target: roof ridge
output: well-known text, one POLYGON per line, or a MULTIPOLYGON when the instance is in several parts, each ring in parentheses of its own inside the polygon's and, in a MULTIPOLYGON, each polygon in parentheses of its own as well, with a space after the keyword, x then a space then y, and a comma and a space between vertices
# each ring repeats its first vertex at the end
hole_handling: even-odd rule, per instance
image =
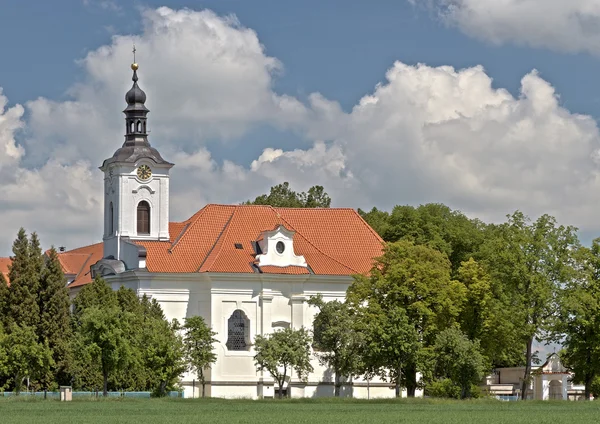
POLYGON ((194 225, 198 222, 200 218, 206 211, 211 205, 207 204, 200 210, 194 214, 186 221, 190 221, 195 215, 196 217, 193 222, 186 224, 182 230, 185 230, 185 232, 181 233, 177 239, 173 243, 169 250, 172 253, 174 249, 178 246, 190 229, 194 227, 194 225))
MULTIPOLYGON (((195 272, 200 272, 204 265, 205 264, 215 248, 221 240, 224 234, 226 235, 229 232, 230 224, 237 211, 237 207, 235 207, 232 213, 215 242, 211 248, 207 253, 205 258, 195 272)), ((216 254, 215 258, 213 260, 211 266, 216 260, 216 259, 220 253, 223 244, 221 243, 220 249, 216 254)))
POLYGON ((75 279, 77 279, 79 277, 86 267, 86 265, 93 255, 90 253, 80 269, 76 275, 75 279))
MULTIPOLYGON (((320 253, 325 256, 346 268, 352 271, 356 274, 360 273, 355 269, 343 263, 324 252, 316 246, 309 240, 300 232, 298 230, 294 229, 295 233, 300 235, 306 242, 314 248, 320 253)), ((281 219, 293 228, 294 228, 287 220, 280 215, 280 219, 281 219)))
POLYGON ((169 249, 167 250, 171 253, 175 246, 178 243, 185 233, 190 226, 191 225, 189 222, 185 224, 184 223, 179 233, 172 243, 169 249))
POLYGON ((57 254, 58 252, 59 256, 65 254, 75 254, 86 255, 89 253, 81 253, 77 252, 77 251, 99 245, 103 244, 103 242, 96 242, 98 243, 94 243, 84 246, 78 247, 74 249, 65 251, 60 253, 57 249, 57 254))

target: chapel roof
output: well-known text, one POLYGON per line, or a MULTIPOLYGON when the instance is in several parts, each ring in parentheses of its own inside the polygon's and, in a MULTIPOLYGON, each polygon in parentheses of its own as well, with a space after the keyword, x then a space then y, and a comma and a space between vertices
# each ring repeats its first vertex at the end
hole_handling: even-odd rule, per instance
POLYGON ((327 208, 302 209, 298 208, 275 208, 270 206, 209 204, 183 223, 170 223, 170 241, 133 241, 147 250, 146 264, 149 272, 174 273, 213 272, 218 273, 255 273, 300 274, 313 273, 319 275, 350 275, 369 272, 373 264, 373 259, 382 253, 382 239, 353 209, 327 208), (291 266, 287 267, 265 266, 258 268, 255 259, 257 254, 254 244, 264 231, 270 231, 280 225, 294 232, 294 253, 305 257, 308 268, 291 266))
MULTIPOLYGON (((102 259, 103 253, 103 245, 101 242, 91 245, 75 249, 65 252, 58 252, 58 258, 64 274, 69 277, 70 282, 69 287, 75 287, 87 284, 92 281, 90 270, 90 266, 102 259)), ((9 257, 4 258, 0 257, 0 271, 4 276, 9 284, 11 284, 8 277, 9 267, 13 260, 9 257)))
POLYGON ((5 257, 0 257, 0 273, 3 274, 8 284, 9 283, 10 284, 8 276, 9 270, 9 266, 12 262, 11 258, 5 257))
POLYGON ((73 276, 73 278, 69 278, 71 282, 68 287, 77 287, 87 284, 92 281, 90 266, 102 259, 103 255, 103 243, 97 243, 95 244, 75 249, 65 252, 61 252, 58 254, 58 258, 63 270, 66 275, 73 276))

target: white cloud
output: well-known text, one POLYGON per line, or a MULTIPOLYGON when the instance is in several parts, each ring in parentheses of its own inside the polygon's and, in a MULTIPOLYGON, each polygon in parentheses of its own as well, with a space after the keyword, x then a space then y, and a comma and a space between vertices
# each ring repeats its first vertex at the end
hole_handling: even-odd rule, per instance
POLYGON ((414 4, 424 4, 432 7, 444 21, 459 28, 468 35, 498 44, 509 42, 570 52, 587 52, 600 54, 600 2, 596 0, 408 0, 414 4))
POLYGON ((441 202, 486 220, 498 220, 518 208, 533 216, 547 212, 591 232, 600 230, 596 217, 600 196, 599 158, 600 134, 592 117, 573 114, 560 106, 554 88, 535 71, 523 77, 520 97, 515 97, 506 90, 493 88, 491 79, 481 67, 458 70, 448 67, 411 66, 397 62, 388 71, 385 79, 346 114, 337 102, 313 92, 305 105, 294 98, 272 92, 273 79, 283 66, 276 59, 267 56, 255 33, 244 27, 233 17, 220 17, 209 11, 159 9, 144 11, 145 26, 142 35, 113 37, 112 43, 88 54, 81 62, 85 79, 70 90, 71 99, 65 102, 41 98, 26 103, 29 114, 24 123, 22 106, 6 107, 7 101, 0 93, 0 151, 10 153, 0 156, 0 218, 4 230, 0 235, 0 255, 6 255, 19 225, 39 232, 44 243, 73 247, 100 240, 102 177, 96 167, 122 144, 124 95, 130 86, 131 43, 137 43, 141 87, 147 92, 152 143, 160 149, 164 157, 176 164, 172 172, 171 218, 182 221, 208 202, 229 203, 251 199, 279 182, 289 181, 295 190, 305 190, 315 184, 325 185, 336 206, 391 208, 394 204, 441 202), (274 144, 248 165, 214 159, 205 141, 211 137, 225 142, 243 136, 257 124, 292 130, 315 142, 309 148, 285 150, 274 144), (15 144, 15 136, 23 127, 25 136, 22 146, 15 144))
POLYGON ((7 109, 8 100, 3 94, 2 88, 0 86, 0 174, 4 168, 13 165, 21 158, 24 152, 22 147, 17 145, 15 139, 15 132, 23 127, 22 117, 24 112, 23 106, 17 105, 7 109))

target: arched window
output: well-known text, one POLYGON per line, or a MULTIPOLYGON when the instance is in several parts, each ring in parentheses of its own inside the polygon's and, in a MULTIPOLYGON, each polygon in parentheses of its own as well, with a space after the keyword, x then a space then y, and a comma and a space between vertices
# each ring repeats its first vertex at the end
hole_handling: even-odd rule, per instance
POLYGON ((237 351, 241 351, 248 350, 249 346, 249 321, 244 312, 238 309, 234 311, 228 320, 228 337, 226 345, 228 350, 237 351))
POLYGON ((141 121, 138 120, 137 123, 137 132, 140 133, 141 133, 142 128, 141 121))
POLYGON ((130 124, 130 129, 129 133, 133 133, 134 131, 134 125, 135 127, 134 121, 131 121, 130 124))
POLYGON ((113 204, 114 203, 110 202, 109 209, 109 227, 108 229, 109 235, 113 235, 114 233, 114 209, 113 204))
POLYGON ((150 235, 150 206, 147 201, 142 201, 138 204, 137 211, 137 233, 139 234, 150 235))

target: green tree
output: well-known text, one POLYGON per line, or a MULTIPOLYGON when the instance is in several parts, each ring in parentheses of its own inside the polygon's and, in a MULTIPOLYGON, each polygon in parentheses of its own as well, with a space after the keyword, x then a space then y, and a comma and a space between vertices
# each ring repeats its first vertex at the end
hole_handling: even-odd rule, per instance
POLYGON ((400 397, 402 387, 406 380, 404 373, 404 365, 417 363, 421 345, 415 326, 411 323, 405 310, 397 306, 389 310, 383 310, 376 302, 360 309, 360 329, 366 337, 362 354, 363 359, 362 364, 367 375, 377 374, 386 381, 394 382, 396 397, 400 397))
MULTIPOLYGON (((445 254, 423 245, 417 245, 410 241, 403 240, 398 242, 387 244, 382 256, 378 258, 369 276, 356 276, 355 280, 348 290, 347 299, 356 309, 365 304, 378 307, 384 311, 399 309, 405 310, 410 323, 414 325, 420 341, 424 348, 434 345, 436 334, 456 322, 465 299, 466 291, 464 285, 450 278, 451 266, 445 254)), ((408 396, 413 396, 418 385, 416 378, 418 363, 406 363, 404 369, 408 396)))
POLYGON ((86 309, 95 306, 101 306, 107 304, 115 304, 116 300, 116 294, 101 277, 96 277, 91 283, 84 286, 73 300, 73 311, 72 315, 76 325, 79 324, 81 316, 86 309))
POLYGON ((39 283, 41 271, 41 252, 39 252, 39 244, 36 236, 34 240, 36 244, 30 242, 24 229, 20 228, 17 237, 13 244, 13 252, 12 263, 9 267, 9 279, 11 283, 9 294, 9 307, 8 322, 30 327, 37 328, 40 314, 37 298, 39 290, 39 283))
POLYGON ((435 369, 435 376, 449 379, 459 390, 461 400, 473 396, 473 387, 479 383, 488 369, 487 359, 481 354, 478 342, 469 340, 468 337, 456 328, 448 328, 440 333, 437 337, 434 347, 435 369))
POLYGON ((307 193, 300 193, 298 197, 300 201, 304 208, 329 208, 331 204, 331 199, 329 195, 324 191, 324 186, 316 186, 310 187, 307 193))
POLYGON ((41 342, 46 341, 52 352, 55 367, 49 377, 42 382, 44 389, 49 389, 51 384, 56 382, 60 385, 67 385, 70 380, 70 367, 72 362, 71 341, 72 334, 70 306, 70 300, 63 271, 56 251, 53 247, 49 252, 45 267, 42 274, 38 296, 38 302, 40 313, 40 319, 38 329, 38 335, 41 342))
POLYGON ((8 316, 10 309, 10 302, 9 304, 10 294, 8 284, 4 275, 0 271, 0 326, 4 325, 8 325, 8 316))
POLYGON ((486 269, 472 258, 467 261, 463 262, 457 273, 457 279, 466 287, 466 299, 459 317, 460 327, 470 340, 479 340, 482 353, 489 358, 494 367, 513 366, 522 363, 522 348, 518 338, 518 333, 506 295, 501 285, 493 281, 486 269))
POLYGON ((573 381, 585 385, 585 399, 589 400, 594 382, 600 377, 600 239, 594 239, 591 248, 581 247, 575 256, 579 276, 567 283, 560 296, 561 313, 554 330, 558 340, 562 341, 564 348, 560 355, 563 363, 574 372, 573 381))
POLYGON ((344 376, 349 377, 356 375, 363 369, 360 354, 363 348, 364 340, 364 334, 357 330, 359 325, 356 315, 348 304, 336 301, 325 302, 321 295, 309 298, 309 305, 316 306, 319 310, 313 320, 313 347, 315 351, 315 355, 321 364, 332 369, 335 375, 335 396, 340 397, 341 378, 344 376))
POLYGON ((269 205, 275 207, 304 208, 329 208, 331 203, 331 199, 322 186, 313 186, 306 192, 298 193, 290 189, 288 181, 271 187, 269 195, 264 194, 257 197, 252 201, 248 200, 243 204, 252 205, 269 205))
POLYGON ((154 337, 160 337, 153 331, 156 327, 139 298, 134 290, 122 286, 114 293, 119 311, 122 315, 122 322, 123 328, 128 330, 124 334, 131 348, 127 366, 120 368, 113 373, 109 381, 110 386, 127 390, 151 390, 159 386, 156 377, 148 367, 144 360, 146 356, 146 351, 152 343, 154 337))
POLYGON ((307 330, 303 328, 297 329, 286 328, 264 336, 258 334, 255 339, 255 347, 256 354, 254 358, 257 369, 261 371, 266 369, 273 377, 277 382, 279 390, 279 398, 283 397, 283 387, 288 375, 295 371, 299 379, 305 382, 308 378, 309 373, 313 371, 313 367, 310 363, 310 351, 311 337, 307 330))
POLYGON ((0 333, 0 360, 4 356, 4 365, 0 364, 0 370, 4 373, 7 383, 12 383, 15 393, 19 394, 22 389, 24 379, 38 380, 49 374, 51 369, 54 365, 52 357, 52 353, 47 343, 40 343, 33 327, 22 326, 12 323, 8 328, 8 333, 0 333))
POLYGON ((550 328, 556 317, 558 308, 555 300, 560 287, 568 282, 573 277, 572 254, 580 248, 575 227, 558 226, 554 217, 544 215, 532 223, 528 217, 518 211, 509 217, 507 222, 498 226, 486 241, 482 248, 482 257, 493 277, 503 288, 508 297, 506 305, 509 309, 518 332, 517 336, 525 353, 523 360, 525 367, 521 390, 521 398, 526 399, 533 357, 533 342, 536 336, 543 337, 550 328))
POLYGON ((452 210, 445 205, 431 203, 417 207, 396 205, 390 213, 373 208, 370 212, 358 211, 361 215, 379 234, 387 242, 396 242, 402 240, 409 240, 418 245, 424 245, 440 251, 446 254, 451 261, 453 273, 460 267, 461 262, 465 261, 478 252, 484 238, 485 225, 481 221, 474 219, 470 219, 460 212, 452 210))
POLYGON ((203 318, 199 316, 195 316, 184 319, 184 342, 186 357, 189 367, 189 372, 195 372, 202 386, 202 397, 205 397, 205 388, 206 384, 205 369, 216 361, 216 355, 213 351, 213 346, 218 340, 213 337, 217 334, 205 323, 203 318))
POLYGON ((130 361, 132 355, 130 341, 127 334, 135 329, 128 328, 126 324, 129 320, 128 314, 120 311, 115 301, 101 306, 92 306, 83 310, 80 318, 81 324, 78 330, 81 337, 82 345, 94 362, 100 367, 103 379, 103 395, 107 397, 109 376, 113 373, 124 369, 130 361))
POLYGON ((166 395, 167 389, 173 388, 180 376, 186 371, 187 367, 185 360, 185 351, 182 337, 178 334, 179 326, 177 319, 170 323, 163 319, 149 318, 146 322, 143 331, 145 334, 146 345, 143 351, 143 360, 145 367, 152 376, 155 381, 154 385, 154 392, 157 396, 161 397, 166 395))

